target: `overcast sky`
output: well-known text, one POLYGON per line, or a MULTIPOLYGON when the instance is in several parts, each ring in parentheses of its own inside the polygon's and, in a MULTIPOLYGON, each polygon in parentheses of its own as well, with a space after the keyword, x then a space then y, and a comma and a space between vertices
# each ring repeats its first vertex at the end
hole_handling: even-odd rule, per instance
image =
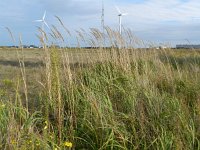
MULTIPOLYGON (((105 25, 109 26, 115 29, 118 29, 118 14, 115 7, 116 5, 120 8, 122 12, 127 12, 129 15, 123 17, 122 23, 125 28, 130 28, 139 39, 158 43, 162 42, 174 44, 185 43, 189 42, 195 44, 200 42, 200 0, 123 0, 105 0, 105 25)), ((59 28, 59 24, 54 16, 56 15, 60 17, 68 29, 73 30, 77 30, 81 28, 87 29, 91 27, 100 28, 101 26, 101 0, 30 0, 1 0, 0 3, 0 45, 13 45, 11 38, 5 29, 5 27, 9 27, 12 31, 16 38, 20 35, 22 35, 22 42, 25 44, 39 44, 39 41, 36 36, 37 32, 37 27, 42 25, 32 20, 41 19, 45 10, 47 11, 46 18, 46 22, 50 25, 55 25, 59 28)))

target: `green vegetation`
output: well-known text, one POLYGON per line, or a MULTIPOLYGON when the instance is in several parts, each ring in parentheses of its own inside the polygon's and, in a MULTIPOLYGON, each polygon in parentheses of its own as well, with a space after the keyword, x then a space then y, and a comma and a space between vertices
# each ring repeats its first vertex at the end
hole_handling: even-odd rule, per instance
POLYGON ((0 88, 0 149, 32 149, 36 150, 47 149, 57 150, 62 149, 127 149, 161 149, 165 150, 172 149, 200 149, 200 52, 193 50, 189 51, 179 50, 143 50, 120 48, 122 49, 111 48, 110 50, 106 50, 99 48, 94 51, 82 50, 80 49, 74 52, 67 49, 49 48, 45 48, 39 61, 43 62, 39 65, 27 65, 27 61, 32 63, 36 63, 38 58, 33 59, 29 58, 29 50, 21 51, 16 62, 20 66, 0 62, 0 69, 10 68, 1 76, 0 88))

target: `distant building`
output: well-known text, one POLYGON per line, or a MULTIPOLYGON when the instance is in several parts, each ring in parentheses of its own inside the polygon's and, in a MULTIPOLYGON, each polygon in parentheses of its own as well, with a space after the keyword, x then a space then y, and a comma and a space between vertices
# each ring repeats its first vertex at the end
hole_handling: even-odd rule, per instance
POLYGON ((190 45, 186 44, 184 45, 176 45, 176 48, 179 49, 200 49, 200 45, 190 45))

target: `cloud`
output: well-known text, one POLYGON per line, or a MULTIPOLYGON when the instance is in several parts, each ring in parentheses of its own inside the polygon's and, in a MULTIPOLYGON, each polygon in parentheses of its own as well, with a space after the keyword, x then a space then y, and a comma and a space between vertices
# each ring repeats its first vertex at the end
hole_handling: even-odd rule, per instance
POLYGON ((72 16, 76 15, 79 16, 88 15, 92 15, 97 13, 97 8, 99 7, 99 3, 97 1, 93 0, 38 0, 38 4, 39 2, 45 8, 46 8, 53 13, 58 14, 64 14, 72 16))
POLYGON ((155 0, 148 0, 138 4, 132 3, 128 4, 128 6, 125 2, 122 6, 122 10, 123 9, 129 12, 131 17, 133 17, 138 20, 149 21, 159 21, 157 22, 170 20, 183 21, 187 21, 191 20, 192 17, 199 17, 200 12, 199 7, 200 9, 200 5, 199 1, 195 0, 185 1, 184 2, 180 0, 169 0, 165 1, 155 0))
MULTIPOLYGON (((127 28, 131 28, 135 33, 137 35, 142 38, 151 40, 164 39, 162 40, 176 39, 180 39, 183 37, 185 38, 187 35, 189 39, 197 39, 198 30, 198 26, 200 26, 200 5, 199 0, 168 0, 166 1, 156 0, 105 0, 105 24, 113 28, 118 29, 118 14, 115 8, 115 4, 120 8, 122 12, 127 12, 130 14, 128 16, 124 16, 122 20, 123 26, 127 28)), ((98 29, 101 25, 101 0, 36 0, 32 1, 22 0, 11 0, 3 1, 0 2, 1 12, 0 17, 1 21, 0 26, 6 26, 10 27, 17 32, 25 34, 27 41, 32 39, 35 40, 33 37, 36 31, 35 26, 41 26, 37 23, 33 23, 33 20, 41 18, 45 10, 47 10, 47 15, 46 19, 49 24, 54 24, 58 23, 54 16, 55 15, 59 16, 69 29, 73 29, 73 30, 81 28, 98 27, 98 29)))

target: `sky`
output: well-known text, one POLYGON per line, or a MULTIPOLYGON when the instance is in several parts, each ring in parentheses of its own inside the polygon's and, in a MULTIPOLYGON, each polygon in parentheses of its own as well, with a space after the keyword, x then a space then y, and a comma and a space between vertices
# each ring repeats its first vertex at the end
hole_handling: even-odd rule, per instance
MULTIPOLYGON (((123 27, 131 29, 135 36, 140 39, 146 41, 159 44, 160 43, 170 43, 171 45, 180 44, 187 44, 189 43, 196 44, 200 43, 200 4, 199 0, 122 0, 104 0, 105 10, 105 25, 117 30, 118 28, 118 13, 115 6, 118 6, 121 11, 129 14, 127 16, 123 16, 122 21, 123 27)), ((0 17, 0 45, 17 45, 19 37, 22 36, 22 44, 32 44, 39 45, 39 40, 36 35, 38 31, 37 27, 42 25, 34 20, 41 19, 46 9, 46 22, 50 25, 48 26, 54 25, 59 28, 59 23, 55 16, 59 16, 67 28, 71 31, 79 30, 81 28, 85 29, 94 28, 101 28, 101 6, 102 0, 28 0, 0 0, 0 6, 1 10, 0 17), (16 39, 16 43, 13 42, 8 33, 5 27, 9 27, 16 39)), ((46 32, 49 32, 47 28, 45 28, 46 32)))

